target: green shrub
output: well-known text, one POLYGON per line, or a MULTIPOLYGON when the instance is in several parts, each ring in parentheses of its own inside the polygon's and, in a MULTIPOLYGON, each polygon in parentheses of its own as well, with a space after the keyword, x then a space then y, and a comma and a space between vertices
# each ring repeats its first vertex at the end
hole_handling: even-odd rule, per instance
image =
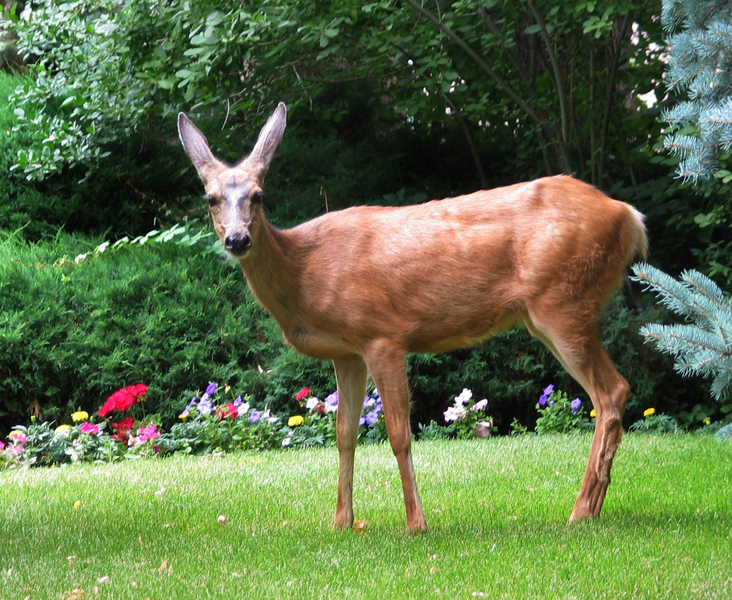
POLYGON ((587 413, 580 398, 575 398, 571 403, 565 391, 554 390, 554 386, 550 384, 541 395, 536 407, 540 415, 536 423, 536 434, 561 433, 566 433, 577 430, 590 430, 593 424, 587 420, 587 413))
POLYGON ((663 414, 651 414, 634 423, 630 427, 628 431, 640 433, 647 433, 651 432, 660 433, 681 433, 682 431, 676 419, 669 415, 663 414))
MULTIPOLYGON (((305 357, 284 345, 279 329, 252 297, 238 268, 221 260, 207 248, 155 243, 129 245, 75 262, 76 255, 89 253, 103 238, 63 235, 33 245, 16 235, 0 234, 0 427, 6 428, 27 422, 29 412, 43 419, 58 419, 79 408, 93 413, 110 393, 123 386, 143 382, 149 385, 148 410, 170 423, 201 384, 210 381, 228 383, 280 413, 295 408, 294 393, 307 384, 321 398, 336 388, 330 363, 305 357)), ((408 362, 413 403, 412 423, 444 422, 445 390, 471 388, 478 398, 489 398, 490 411, 505 433, 514 418, 532 429, 536 418, 535 397, 550 381, 573 395, 586 396, 543 345, 520 329, 504 332, 478 347, 435 356, 415 355, 408 362)), ((611 305, 602 327, 611 356, 634 390, 627 414, 632 423, 648 404, 675 416, 691 410, 698 426, 695 403, 706 397, 698 381, 677 378, 670 360, 644 348, 637 327, 647 316, 627 309, 619 296, 611 305)), ((715 406, 702 416, 715 415, 715 406)))
POLYGON ((240 271, 211 254, 203 254, 195 248, 165 244, 126 247, 76 263, 73 259, 100 241, 82 237, 61 236, 54 242, 31 244, 10 235, 0 240, 0 421, 5 428, 27 421, 29 411, 49 420, 59 419, 80 408, 94 413, 108 395, 122 386, 144 382, 150 386, 146 403, 148 412, 159 413, 165 421, 174 419, 201 382, 216 381, 229 383, 280 410, 305 382, 319 390, 335 389, 329 364, 300 357, 283 343, 278 330, 249 293, 240 271))

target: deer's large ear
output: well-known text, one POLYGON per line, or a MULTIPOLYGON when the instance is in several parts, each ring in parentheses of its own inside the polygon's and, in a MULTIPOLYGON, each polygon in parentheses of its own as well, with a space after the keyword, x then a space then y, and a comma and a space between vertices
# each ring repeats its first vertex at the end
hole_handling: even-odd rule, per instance
POLYGON ((223 165, 215 158, 211 152, 207 141, 204 135, 184 113, 180 112, 178 116, 178 129, 179 137, 186 153, 191 160, 201 179, 205 184, 214 172, 223 165))
POLYGON ((285 104, 281 101, 260 132, 256 143, 251 153, 245 160, 247 166, 253 167, 259 174, 262 179, 265 175, 282 139, 286 126, 286 117, 287 109, 285 104))

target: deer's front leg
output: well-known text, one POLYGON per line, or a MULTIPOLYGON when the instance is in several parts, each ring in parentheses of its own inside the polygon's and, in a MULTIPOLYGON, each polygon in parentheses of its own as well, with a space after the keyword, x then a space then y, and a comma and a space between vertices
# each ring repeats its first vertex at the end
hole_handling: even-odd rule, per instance
POLYGON ((409 395, 404 352, 397 348, 391 348, 382 346, 367 355, 368 365, 381 397, 388 436, 399 467, 402 482, 407 518, 407 530, 412 532, 423 531, 427 529, 426 521, 419 497, 413 466, 411 450, 411 439, 409 395))
POLYGON ((336 377, 339 397, 336 426, 336 435, 339 457, 338 499, 334 524, 334 528, 350 528, 353 524, 354 518, 352 504, 353 472, 355 451, 360 417, 366 392, 367 376, 366 364, 360 356, 353 356, 333 361, 336 377))

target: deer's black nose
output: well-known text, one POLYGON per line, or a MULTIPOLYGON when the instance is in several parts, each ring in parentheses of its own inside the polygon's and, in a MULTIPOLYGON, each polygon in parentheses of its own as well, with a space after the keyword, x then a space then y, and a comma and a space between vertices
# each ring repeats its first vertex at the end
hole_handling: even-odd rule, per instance
POLYGON ((242 233, 236 233, 226 238, 225 243, 225 247, 227 251, 236 256, 240 256, 246 253, 252 244, 251 238, 248 234, 242 233))

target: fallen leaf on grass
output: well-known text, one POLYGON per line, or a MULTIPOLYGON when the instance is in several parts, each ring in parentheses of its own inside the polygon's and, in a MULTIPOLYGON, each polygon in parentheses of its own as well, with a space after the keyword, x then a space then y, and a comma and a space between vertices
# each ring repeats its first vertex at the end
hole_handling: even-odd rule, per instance
POLYGON ((110 581, 110 577, 106 575, 103 576, 98 578, 97 581, 98 584, 105 584, 109 582, 110 581))
POLYGON ((168 565, 167 560, 163 560, 163 561, 160 566, 157 570, 159 574, 161 574, 165 573, 168 569, 168 565))
POLYGON ((219 524, 224 524, 228 521, 227 520, 226 516, 222 515, 219 515, 217 519, 219 524))
POLYGON ((355 522, 353 528, 353 532, 356 534, 360 534, 365 532, 365 530, 367 522, 364 520, 360 520, 355 522))
POLYGON ((75 510, 79 510, 81 507, 81 502, 82 501, 78 500, 73 503, 73 509, 75 510))
POLYGON ((63 594, 63 600, 80 600, 86 594, 82 590, 78 589, 66 591, 63 594))

